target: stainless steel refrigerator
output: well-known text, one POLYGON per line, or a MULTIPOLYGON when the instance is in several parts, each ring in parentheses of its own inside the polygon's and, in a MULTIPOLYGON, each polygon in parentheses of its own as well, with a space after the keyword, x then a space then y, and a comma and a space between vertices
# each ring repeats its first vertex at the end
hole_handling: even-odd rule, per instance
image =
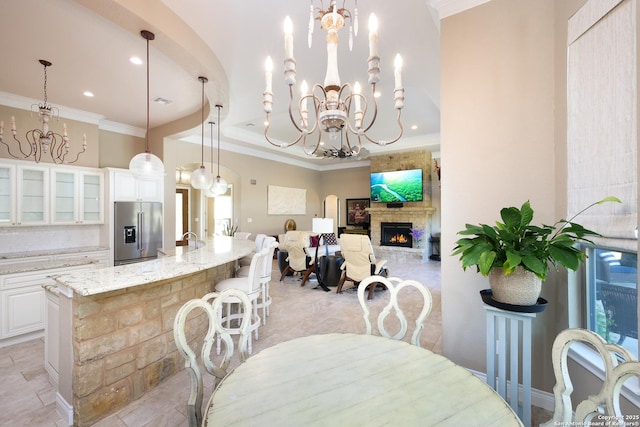
POLYGON ((157 257, 157 250, 162 247, 163 229, 162 202, 115 202, 114 255, 114 265, 120 265, 149 260, 157 257))

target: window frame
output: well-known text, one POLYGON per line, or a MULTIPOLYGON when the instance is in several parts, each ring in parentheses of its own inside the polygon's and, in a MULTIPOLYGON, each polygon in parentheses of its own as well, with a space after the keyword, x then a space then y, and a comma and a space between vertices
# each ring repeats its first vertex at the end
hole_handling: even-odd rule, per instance
MULTIPOLYGON (((595 263, 595 256, 589 256, 583 265, 576 271, 568 270, 568 293, 569 303, 568 318, 569 328, 580 328, 589 329, 588 296, 589 270, 587 265, 595 263)), ((604 364, 598 352, 586 344, 580 343, 574 343, 569 347, 568 357, 600 380, 604 382, 604 364)), ((626 381, 622 388, 621 395, 635 405, 640 407, 640 377, 626 381)), ((580 245, 580 249, 584 251, 589 255, 591 250, 594 255, 597 248, 621 252, 633 252, 626 250, 604 246, 580 245)), ((638 347, 637 351, 640 355, 640 340, 638 340, 638 347)), ((640 317, 638 321, 640 327, 640 317)))

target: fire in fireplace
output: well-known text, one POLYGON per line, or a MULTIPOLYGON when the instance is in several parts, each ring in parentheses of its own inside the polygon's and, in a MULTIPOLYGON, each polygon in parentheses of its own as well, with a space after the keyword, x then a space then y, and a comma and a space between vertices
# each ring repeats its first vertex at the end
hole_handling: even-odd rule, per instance
POLYGON ((411 233, 412 223, 408 222, 381 222, 381 239, 380 246, 394 246, 411 248, 413 244, 413 239, 410 233, 411 233))

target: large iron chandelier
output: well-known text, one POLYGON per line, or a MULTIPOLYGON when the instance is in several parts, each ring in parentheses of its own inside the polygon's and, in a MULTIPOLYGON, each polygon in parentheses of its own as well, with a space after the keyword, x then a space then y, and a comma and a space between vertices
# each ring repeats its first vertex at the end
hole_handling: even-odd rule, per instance
POLYGON ((11 116, 11 132, 16 143, 16 149, 20 151, 20 155, 12 153, 10 145, 4 141, 4 122, 0 120, 0 142, 5 145, 10 156, 17 159, 27 159, 32 158, 37 164, 41 161, 43 155, 49 155, 52 161, 57 164, 68 163, 74 163, 78 160, 80 155, 86 151, 87 142, 86 139, 86 133, 83 137, 82 150, 78 152, 74 160, 67 160, 66 157, 69 153, 70 149, 70 140, 68 136, 66 123, 63 123, 63 133, 59 134, 49 129, 49 122, 52 117, 56 120, 59 120, 59 109, 47 103, 47 67, 52 66, 52 62, 40 58, 39 63, 44 66, 44 102, 41 104, 32 104, 32 113, 37 106, 41 128, 28 130, 25 134, 27 149, 23 149, 23 143, 17 137, 17 130, 15 117, 11 116))
POLYGON ((340 157, 360 157, 363 139, 380 146, 391 144, 399 140, 404 132, 401 120, 401 111, 404 105, 404 91, 401 80, 402 58, 397 54, 395 60, 395 80, 394 99, 399 130, 398 135, 389 141, 372 139, 367 133, 376 121, 378 110, 375 94, 380 72, 380 59, 378 51, 377 17, 372 13, 369 19, 369 39, 368 82, 372 88, 369 100, 362 94, 359 82, 342 84, 339 77, 337 55, 338 33, 349 20, 349 46, 352 47, 353 37, 357 36, 358 26, 357 2, 353 13, 344 7, 338 8, 335 0, 331 0, 328 8, 310 6, 308 42, 310 48, 315 19, 319 21, 321 28, 327 31, 327 67, 324 84, 315 83, 310 91, 306 80, 300 84, 300 99, 294 99, 294 87, 296 83, 296 62, 293 56, 292 22, 288 16, 285 20, 285 53, 284 66, 285 82, 289 87, 290 100, 288 109, 291 122, 299 134, 291 143, 277 143, 270 139, 268 135, 273 104, 272 79, 273 63, 271 57, 267 58, 265 65, 265 78, 266 84, 263 101, 266 118, 265 137, 270 144, 283 148, 287 148, 302 141, 304 152, 309 156, 340 157), (328 133, 331 140, 335 140, 344 129, 345 141, 339 149, 323 149, 317 154, 321 144, 322 132, 328 133), (357 138, 357 143, 351 143, 350 136, 357 138), (315 141, 311 142, 313 133, 317 134, 315 141))

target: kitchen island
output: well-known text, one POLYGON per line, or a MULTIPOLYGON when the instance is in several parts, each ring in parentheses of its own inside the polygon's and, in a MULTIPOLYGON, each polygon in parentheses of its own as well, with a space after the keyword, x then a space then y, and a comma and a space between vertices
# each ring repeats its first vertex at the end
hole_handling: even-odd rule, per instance
MULTIPOLYGON (((213 291, 216 282, 233 276, 236 260, 251 253, 254 248, 254 241, 217 236, 207 240, 204 246, 194 250, 145 262, 106 268, 78 274, 55 276, 59 315, 56 324, 47 329, 46 340, 58 340, 56 409, 70 425, 88 426, 133 401, 182 368, 184 363, 174 344, 173 323, 176 312, 187 301, 213 291)), ((203 322, 194 322, 198 330, 193 332, 193 336, 204 335, 208 326, 203 322)))

